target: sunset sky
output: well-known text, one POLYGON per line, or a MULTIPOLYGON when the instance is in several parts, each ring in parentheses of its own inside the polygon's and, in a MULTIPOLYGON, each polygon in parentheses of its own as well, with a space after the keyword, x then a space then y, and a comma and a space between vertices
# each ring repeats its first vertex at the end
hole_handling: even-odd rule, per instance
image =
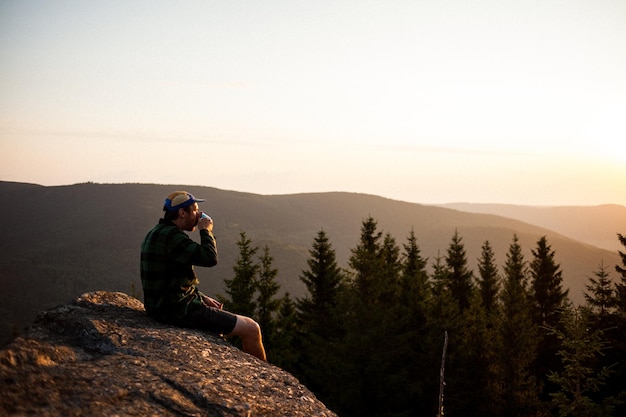
POLYGON ((198 185, 264 194, 334 191, 362 192, 417 203, 478 202, 544 205, 590 205, 612 203, 626 205, 626 0, 394 0, 134 1, 0 0, 0 180, 60 185, 91 181, 109 183, 135 182, 198 185))

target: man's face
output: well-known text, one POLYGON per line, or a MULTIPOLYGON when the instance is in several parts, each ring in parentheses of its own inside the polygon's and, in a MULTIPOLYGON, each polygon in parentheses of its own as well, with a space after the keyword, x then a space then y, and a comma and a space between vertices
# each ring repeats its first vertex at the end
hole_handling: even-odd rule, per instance
POLYGON ((198 224, 199 216, 199 208, 196 202, 187 209, 182 209, 181 208, 182 212, 178 214, 182 221, 181 224, 181 229, 192 232, 198 224))

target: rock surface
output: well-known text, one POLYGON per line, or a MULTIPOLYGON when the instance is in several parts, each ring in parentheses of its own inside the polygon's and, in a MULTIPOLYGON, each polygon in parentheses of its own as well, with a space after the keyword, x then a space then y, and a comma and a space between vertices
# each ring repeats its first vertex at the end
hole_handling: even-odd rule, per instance
POLYGON ((31 327, 0 351, 0 415, 19 416, 225 416, 335 416, 305 387, 289 373, 238 350, 219 337, 203 332, 162 325, 147 317, 141 302, 123 293, 96 292, 84 294, 71 303, 42 313, 31 327))

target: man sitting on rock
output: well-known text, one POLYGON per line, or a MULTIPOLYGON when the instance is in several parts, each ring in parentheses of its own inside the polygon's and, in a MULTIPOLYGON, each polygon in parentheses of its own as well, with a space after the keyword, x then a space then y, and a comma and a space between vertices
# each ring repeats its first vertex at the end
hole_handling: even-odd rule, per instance
POLYGON ((251 318, 224 311, 218 301, 201 293, 197 288, 199 282, 192 265, 211 267, 217 264, 217 248, 213 233, 213 219, 199 211, 198 203, 206 200, 196 198, 190 193, 178 190, 167 197, 163 208, 164 216, 155 227, 149 231, 141 246, 141 277, 144 296, 144 304, 148 315, 161 322, 182 327, 206 330, 218 334, 238 336, 242 339, 244 351, 264 361, 266 357, 259 325, 251 318), (195 243, 184 231, 192 232, 198 227, 202 243, 195 243))

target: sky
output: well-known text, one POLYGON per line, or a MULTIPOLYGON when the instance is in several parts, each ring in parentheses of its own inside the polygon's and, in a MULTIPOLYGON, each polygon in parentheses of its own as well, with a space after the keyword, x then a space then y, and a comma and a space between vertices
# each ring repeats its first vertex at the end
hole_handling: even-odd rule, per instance
POLYGON ((457 202, 545 205, 626 204, 626 0, 360 0, 168 1, 0 0, 0 180, 53 186, 85 182, 199 185, 260 194, 342 191, 372 194, 394 199, 425 204, 457 202))

